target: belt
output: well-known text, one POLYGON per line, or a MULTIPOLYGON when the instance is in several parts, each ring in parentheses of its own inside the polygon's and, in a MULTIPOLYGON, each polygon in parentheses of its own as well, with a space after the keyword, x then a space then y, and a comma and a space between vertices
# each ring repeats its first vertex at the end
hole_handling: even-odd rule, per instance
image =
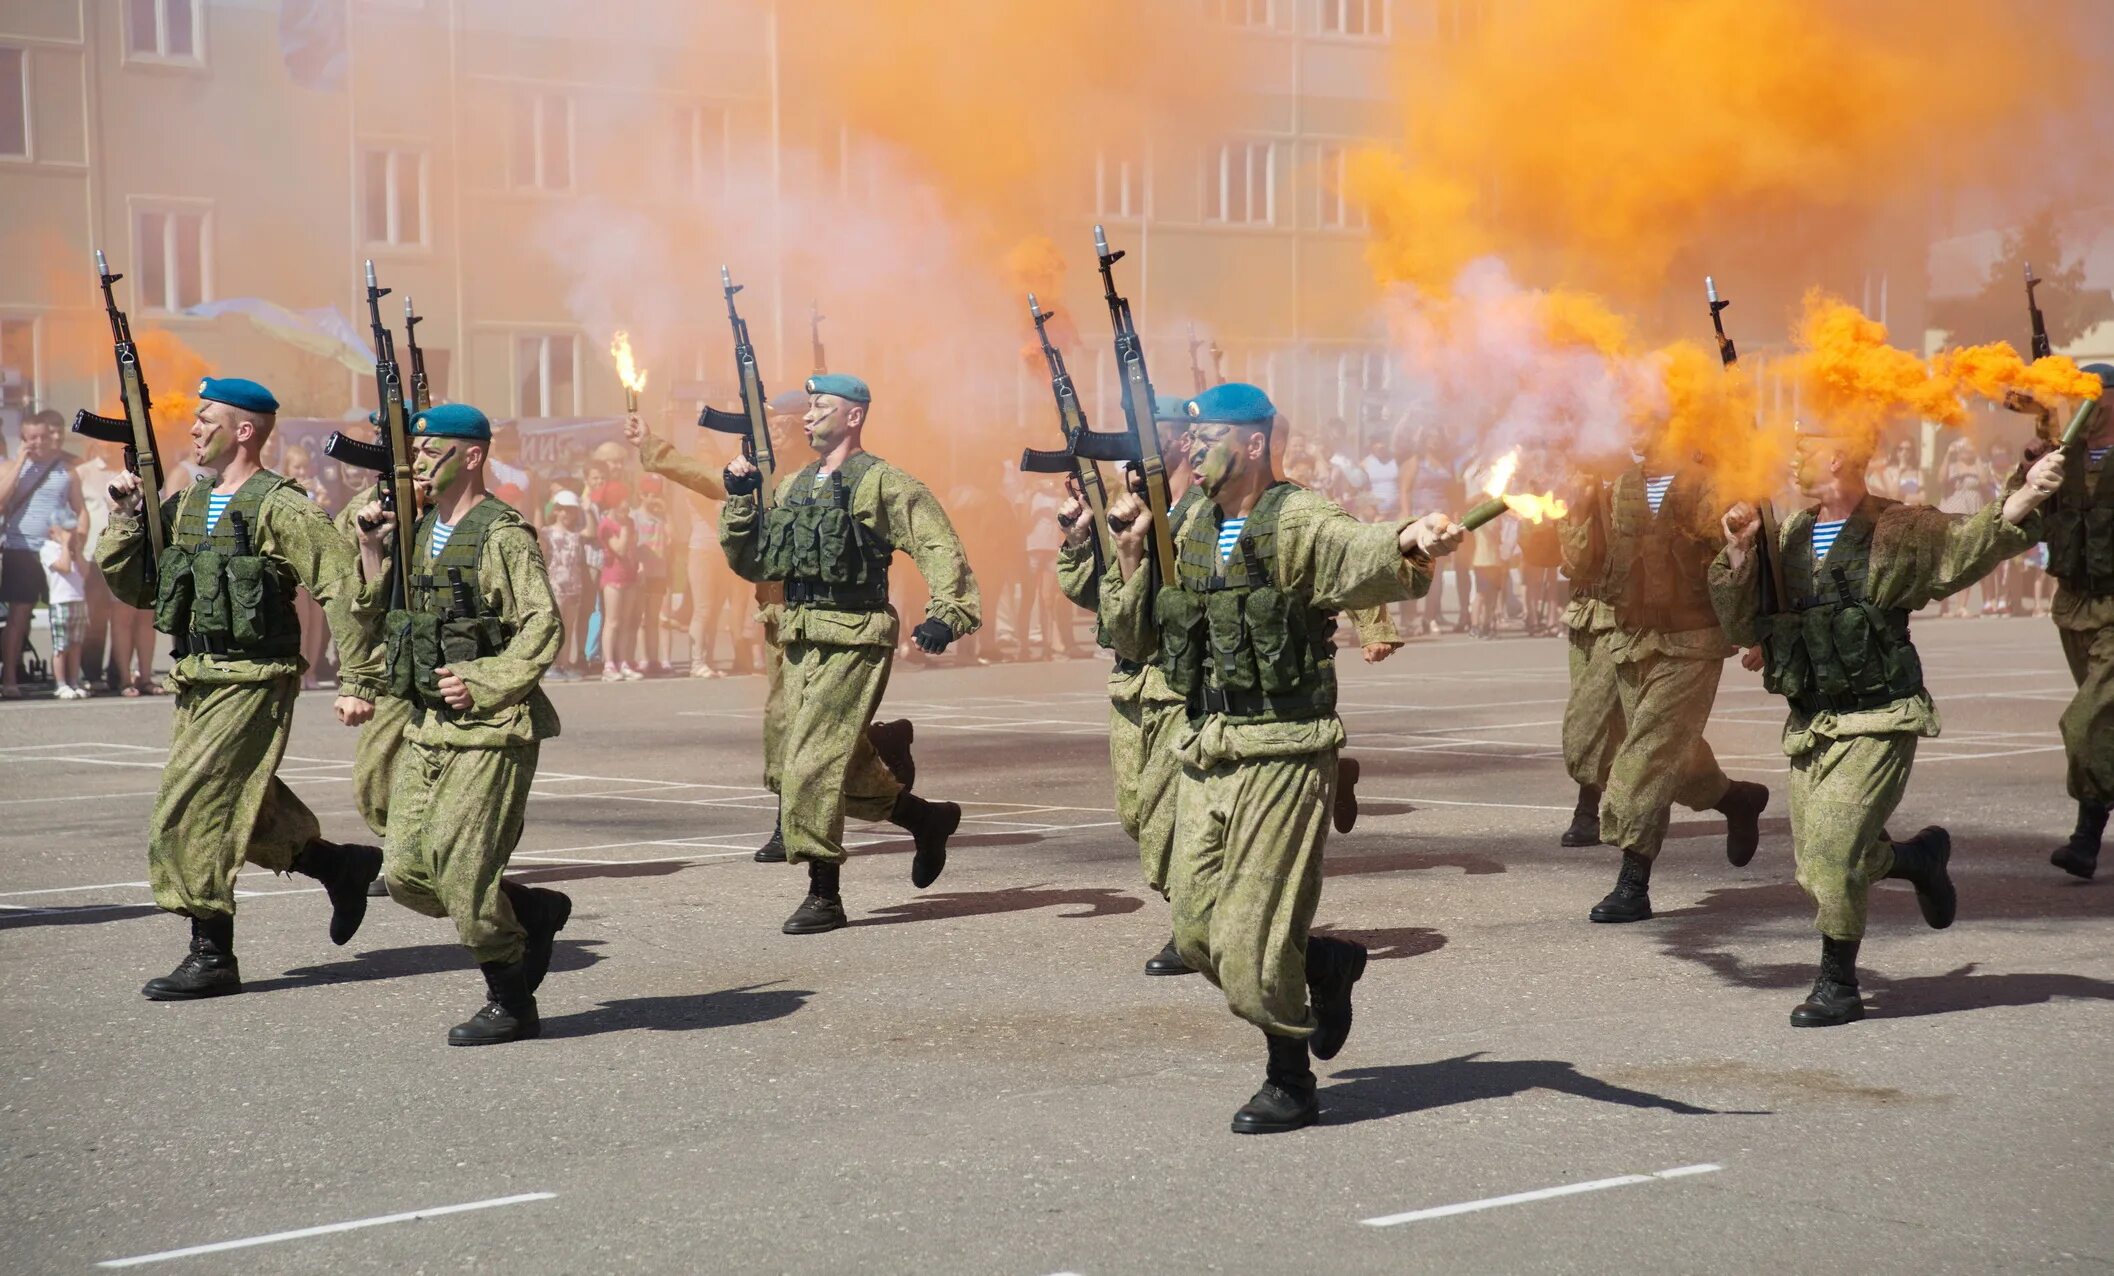
POLYGON ((184 642, 187 653, 220 656, 237 655, 237 649, 230 635, 220 634, 209 634, 194 631, 185 635, 184 642))
POLYGON ((1235 690, 1205 685, 1198 689, 1197 702, 1201 713, 1207 715, 1215 713, 1238 717, 1258 717, 1274 715, 1284 718, 1319 718, 1327 715, 1315 706, 1311 698, 1303 696, 1270 696, 1260 692, 1235 690))
POLYGON ((1790 704, 1801 713, 1812 716, 1822 712, 1842 713, 1867 711, 1882 708, 1899 700, 1912 697, 1922 692, 1924 688, 1920 685, 1905 694, 1883 691, 1862 696, 1845 693, 1831 695, 1815 691, 1788 698, 1790 704))
POLYGON ((1144 662, 1133 661, 1116 655, 1113 662, 1115 671, 1124 676, 1134 676, 1144 671, 1147 666, 1144 662))
POLYGON ((790 605, 820 605, 847 611, 879 612, 887 609, 888 601, 884 584, 877 597, 846 597, 839 594, 834 586, 788 579, 785 583, 785 604, 790 605))

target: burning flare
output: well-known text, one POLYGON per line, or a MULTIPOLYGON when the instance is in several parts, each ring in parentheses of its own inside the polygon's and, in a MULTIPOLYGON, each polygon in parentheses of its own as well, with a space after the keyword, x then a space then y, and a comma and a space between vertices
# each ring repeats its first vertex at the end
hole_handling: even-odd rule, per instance
POLYGON ((637 405, 637 397, 646 385, 646 374, 636 366, 628 331, 618 329, 613 336, 610 352, 615 361, 618 376, 626 391, 627 407, 635 412, 637 405))
POLYGON ((1550 492, 1539 495, 1507 493, 1520 459, 1520 448, 1514 447, 1492 466, 1483 488, 1489 499, 1470 509, 1461 519, 1461 525, 1472 531, 1492 521, 1507 510, 1535 524, 1549 518, 1563 518, 1567 512, 1567 504, 1550 492))

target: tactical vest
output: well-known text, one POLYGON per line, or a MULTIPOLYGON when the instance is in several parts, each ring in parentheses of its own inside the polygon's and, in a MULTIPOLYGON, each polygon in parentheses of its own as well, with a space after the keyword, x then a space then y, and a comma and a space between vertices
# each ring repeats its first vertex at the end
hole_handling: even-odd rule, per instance
POLYGON ((274 490, 298 485, 269 471, 260 471, 242 484, 210 531, 207 526, 211 480, 203 475, 179 499, 170 533, 157 567, 158 583, 154 614, 154 628, 173 637, 181 653, 260 661, 295 659, 301 654, 300 629, 294 601, 298 580, 287 562, 258 552, 265 502, 274 490))
POLYGON ((1800 713, 1849 712, 1879 708, 1923 691, 1922 668, 1909 634, 1910 613, 1904 608, 1882 610, 1865 600, 1873 536, 1878 515, 1896 502, 1868 496, 1839 532, 1823 564, 1813 562, 1814 511, 1801 511, 1784 530, 1781 556, 1787 597, 1782 611, 1762 619, 1765 690, 1785 696, 1800 713))
POLYGON ((1234 722, 1276 722, 1309 720, 1333 715, 1338 695, 1333 665, 1335 617, 1315 607, 1310 597, 1283 591, 1276 584, 1276 524, 1284 500, 1300 488, 1282 481, 1263 492, 1225 563, 1219 561, 1218 536, 1225 515, 1215 504, 1177 533, 1175 580, 1155 598, 1163 669, 1172 687, 1186 696, 1192 721, 1217 712, 1234 722))
POLYGON ((523 524, 518 513, 504 501, 488 496, 457 523, 438 557, 429 552, 438 515, 430 508, 419 520, 414 531, 412 559, 417 568, 407 583, 404 608, 388 613, 386 658, 388 693, 423 709, 447 711, 438 689, 437 668, 499 654, 514 637, 510 627, 484 609, 478 571, 484 544, 495 527, 523 524))
POLYGON ((2070 588, 2092 596, 2114 595, 2114 462, 2092 468, 2086 446, 2081 443, 2067 453, 2064 481, 2052 499, 2042 508, 2049 573, 2070 588))
POLYGON ((1699 485, 1684 475, 1675 478, 1655 516, 1648 501, 1643 467, 1633 467, 1616 479, 1609 498, 1607 571, 1600 596, 1612 603, 1623 629, 1672 633, 1712 628, 1719 625, 1708 588, 1708 569, 1718 550, 1715 544, 1696 533, 1701 515, 1699 485))
MULTIPOLYGON (((1203 496, 1200 488, 1192 484, 1169 510, 1169 524, 1172 529, 1180 529, 1188 513, 1203 496)), ((1116 655, 1114 659, 1115 670, 1125 676, 1131 676, 1143 671, 1145 664, 1116 655)), ((1097 641, 1102 648, 1112 648, 1113 644, 1105 621, 1097 606, 1096 625, 1097 641)), ((1107 570, 1107 564, 1101 564, 1101 571, 1107 570)), ((1098 592, 1099 578, 1097 573, 1096 588, 1098 592)))
POLYGON ((868 453, 858 452, 827 478, 820 474, 820 461, 811 463, 778 488, 778 502, 765 514, 761 535, 761 566, 764 580, 785 582, 785 601, 788 606, 813 605, 849 611, 881 611, 888 603, 888 565, 895 548, 854 518, 850 501, 864 475, 880 461, 868 453))

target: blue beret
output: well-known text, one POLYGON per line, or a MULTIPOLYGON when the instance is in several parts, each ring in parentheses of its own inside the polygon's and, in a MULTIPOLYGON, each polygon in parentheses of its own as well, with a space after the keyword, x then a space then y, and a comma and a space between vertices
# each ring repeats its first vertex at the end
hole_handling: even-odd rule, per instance
POLYGON ((1156 422, 1164 422, 1187 423, 1186 401, 1178 395, 1156 395, 1154 418, 1156 422))
POLYGON ((412 423, 412 433, 419 436, 443 438, 458 438, 476 441, 489 441, 492 435, 491 423, 484 413, 469 404, 450 403, 433 406, 417 414, 412 423))
POLYGON ((857 377, 836 373, 826 373, 810 377, 804 387, 808 394, 827 394, 860 404, 871 404, 871 393, 866 383, 857 377))
POLYGON ((200 381, 198 392, 199 399, 221 403, 247 411, 259 413, 277 413, 280 403, 267 388, 256 381, 244 378, 223 378, 207 377, 200 381))
POLYGON ((2103 387, 2114 388, 2114 364, 2102 362, 2084 365, 2079 370, 2096 375, 2100 380, 2103 387))
POLYGON ((1277 412, 1266 393, 1253 385, 1229 382, 1210 388, 1187 402, 1186 410, 1190 419, 1199 423, 1220 423, 1269 427, 1277 412))
POLYGON ((779 415, 804 415, 809 407, 809 400, 805 391, 785 391, 770 398, 767 402, 768 413, 779 415))

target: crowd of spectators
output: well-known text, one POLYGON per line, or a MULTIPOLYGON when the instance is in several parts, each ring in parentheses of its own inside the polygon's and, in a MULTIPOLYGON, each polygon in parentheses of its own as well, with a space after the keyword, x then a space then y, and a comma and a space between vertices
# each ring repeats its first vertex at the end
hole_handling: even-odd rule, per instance
MULTIPOLYGON (((551 678, 626 681, 677 675, 721 678, 763 668, 754 587, 736 578, 716 545, 717 505, 642 471, 635 450, 620 439, 566 434, 524 440, 505 427, 494 439, 490 470, 494 493, 523 511, 538 530, 568 638, 551 678)), ((60 698, 157 695, 151 614, 116 602, 93 563, 93 548, 109 515, 106 486, 122 464, 121 448, 73 440, 57 414, 46 410, 24 421, 21 445, 0 466, 0 698, 19 699, 33 682, 50 682, 60 698), (35 605, 48 601, 49 657, 39 656, 28 641, 35 605)), ((934 484, 968 546, 984 599, 985 628, 941 659, 976 662, 1061 659, 1094 651, 1092 618, 1062 599, 1056 583, 1058 483, 1001 461, 992 483, 934 484)), ((1443 509, 1457 514, 1480 498, 1497 453, 1454 444, 1438 429, 1353 427, 1332 419, 1317 431, 1285 428, 1278 446, 1284 475, 1323 492, 1359 519, 1383 520, 1443 509)), ((1396 619, 1405 638, 1438 633, 1555 635, 1567 597, 1555 525, 1503 517, 1470 536, 1423 600, 1400 605, 1396 619)), ((2012 449, 1957 440, 1925 465, 1913 440, 1904 438, 1875 456, 1869 482, 1875 494, 1963 513, 1991 499, 2016 460, 2012 449)), ((342 467, 321 453, 321 434, 281 430, 262 458, 332 514, 362 495, 372 476, 342 467)), ((2052 589, 2037 548, 1945 605, 1947 615, 2031 615, 2045 612, 2052 589)), ((337 661, 320 608, 303 593, 298 602, 309 687, 332 682, 337 661)), ((1559 488, 1566 460, 1558 451, 1523 451, 1510 489, 1537 492, 1559 488)), ((891 585, 899 611, 912 616, 924 605, 922 582, 899 555, 891 585)), ((194 477, 178 460, 171 486, 194 477)), ((914 664, 928 659, 906 644, 902 654, 914 664)), ((684 448, 715 445, 686 434, 684 448)))

